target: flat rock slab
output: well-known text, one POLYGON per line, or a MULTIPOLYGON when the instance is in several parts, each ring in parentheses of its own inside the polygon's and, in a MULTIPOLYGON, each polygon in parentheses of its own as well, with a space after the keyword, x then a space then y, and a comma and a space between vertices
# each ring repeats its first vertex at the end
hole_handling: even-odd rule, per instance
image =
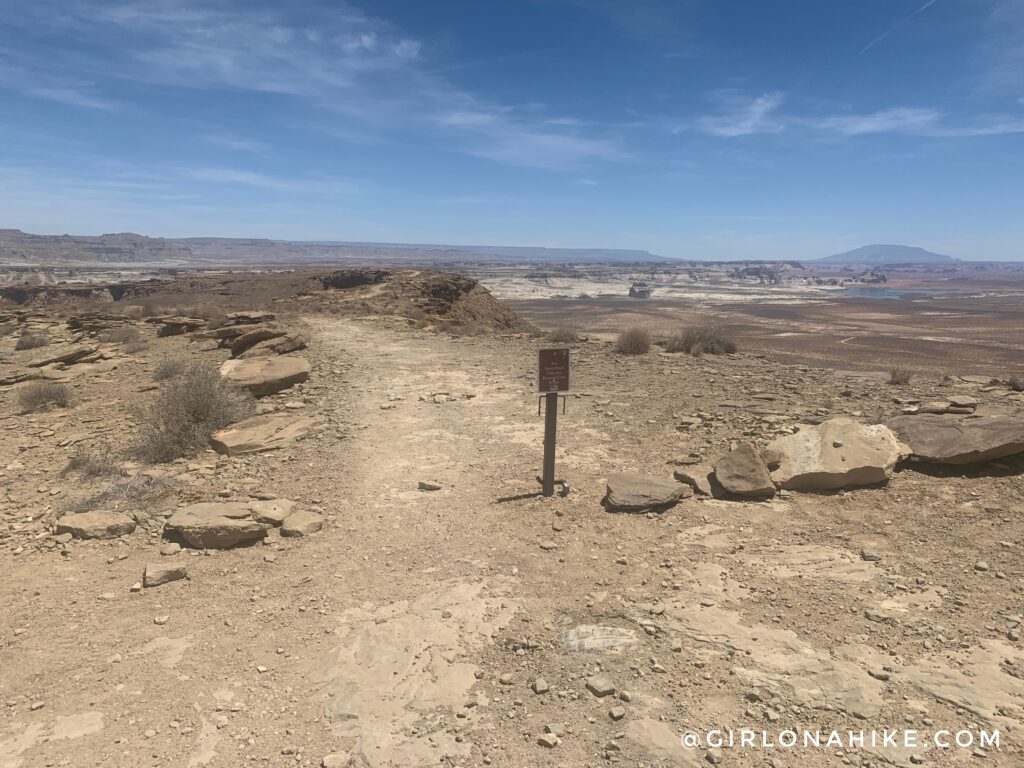
POLYGON ((321 530, 323 524, 323 517, 316 513, 306 510, 300 510, 289 515, 284 521, 281 527, 281 536, 293 537, 306 536, 321 530))
POLYGON ((695 464, 674 470, 673 475, 678 482, 691 486, 699 494, 707 496, 713 496, 715 483, 713 479, 714 469, 708 464, 695 464))
POLYGON ((616 473, 609 476, 607 483, 607 492, 603 502, 606 508, 611 511, 634 512, 658 511, 669 508, 683 499, 693 495, 693 488, 675 481, 634 473, 616 473))
POLYGON ((304 434, 316 424, 316 419, 311 416, 297 416, 291 413, 276 413, 256 416, 236 423, 225 429, 217 432, 211 438, 211 446, 219 453, 231 456, 267 451, 279 448, 304 434))
POLYGON ((65 347, 57 351, 51 351, 46 356, 27 363, 28 367, 40 368, 46 366, 56 364, 70 364, 94 354, 98 351, 98 346, 78 346, 69 349, 65 347))
POLYGON ((907 452, 886 425, 867 425, 844 417, 828 420, 817 426, 778 438, 768 445, 768 452, 779 459, 779 467, 772 472, 773 481, 782 489, 820 491, 875 484, 885 482, 897 462, 907 452))
POLYGON ((158 563, 147 563, 144 572, 143 584, 145 588, 150 588, 162 585, 170 582, 187 578, 187 566, 183 563, 169 563, 162 562, 158 563))
POLYGON ((166 521, 164 532, 179 536, 191 547, 207 549, 222 549, 258 541, 266 536, 267 526, 251 518, 247 503, 221 503, 212 502, 189 505, 178 510, 166 521))
POLYGON ((775 486, 765 461, 755 446, 749 443, 740 443, 733 451, 714 462, 715 479, 728 494, 757 497, 774 496, 775 486))
POLYGON ((55 531, 58 535, 64 533, 69 533, 76 538, 83 539, 106 539, 115 538, 133 532, 136 526, 136 521, 131 517, 124 514, 106 511, 91 511, 77 514, 64 515, 57 521, 55 531))
POLYGON ((276 526, 280 526, 293 513, 296 502, 288 499, 276 499, 272 500, 260 500, 249 502, 248 506, 251 511, 251 517, 261 523, 276 526))
POLYGON ((1024 419, 1007 416, 990 416, 974 418, 962 418, 954 414, 942 415, 921 414, 897 417, 887 422, 887 426, 899 436, 900 440, 908 445, 914 458, 922 461, 953 465, 965 465, 986 462, 1024 452, 1024 419))
POLYGON ((282 391, 307 380, 311 369, 309 362, 304 358, 291 355, 280 355, 272 357, 261 357, 246 359, 231 359, 222 364, 220 371, 221 375, 230 381, 248 390, 256 397, 262 397, 282 391))

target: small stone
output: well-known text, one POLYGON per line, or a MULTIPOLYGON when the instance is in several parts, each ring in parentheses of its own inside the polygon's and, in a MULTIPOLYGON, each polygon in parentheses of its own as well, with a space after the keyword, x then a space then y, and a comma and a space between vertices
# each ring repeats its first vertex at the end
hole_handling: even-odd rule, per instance
POLYGON ((587 679, 585 684, 587 689, 594 695, 600 698, 613 694, 616 689, 614 683, 608 678, 602 675, 596 675, 587 679))
POLYGON ((610 709, 608 714, 610 718, 614 721, 618 721, 622 720, 625 716, 626 712, 625 708, 617 706, 610 709))
POLYGON ((557 549, 557 545, 554 541, 546 540, 539 544, 540 548, 545 551, 551 551, 557 549))
POLYGON ((977 561, 974 566, 974 570, 981 572, 987 572, 990 568, 989 564, 984 561, 977 561))
POLYGON ((706 751, 705 758, 707 762, 713 765, 718 765, 723 760, 723 754, 721 750, 713 748, 706 751))
POLYGON ((347 768, 350 763, 350 754, 343 752, 338 752, 327 755, 322 759, 321 764, 322 768, 347 768))
POLYGON ((182 548, 181 545, 175 542, 171 542, 163 545, 159 550, 161 555, 168 556, 174 555, 180 552, 182 548))
POLYGON ((170 617, 167 615, 160 615, 153 618, 154 624, 162 626, 168 622, 170 617))
POLYGON ((31 703, 29 707, 30 711, 36 711, 44 707, 44 702, 39 701, 31 703))
POLYGON ((873 550, 869 549, 862 549, 860 555, 863 561, 876 562, 881 560, 882 558, 881 554, 873 550))
POLYGON ((513 684, 514 680, 514 675, 511 673, 503 673, 498 677, 498 682, 502 685, 509 686, 513 684))
POLYGON ((158 732, 154 729, 147 729, 143 734, 144 737, 148 739, 156 736, 158 732))
POLYGON ((146 588, 156 587, 170 582, 187 578, 187 569, 185 563, 147 563, 145 567, 143 582, 146 588))
POLYGON ((135 593, 141 592, 143 586, 141 582, 137 582, 132 584, 130 588, 130 592, 135 593))
POLYGON ((424 491, 434 491, 441 490, 442 486, 436 482, 428 481, 422 481, 422 480, 418 482, 418 489, 424 491))
POLYGON ((537 695, 547 693, 550 689, 545 679, 540 676, 533 681, 532 688, 537 695))
POLYGON ((551 734, 544 734, 537 738, 537 743, 542 746, 548 748, 553 748, 557 746, 559 742, 559 738, 551 734))

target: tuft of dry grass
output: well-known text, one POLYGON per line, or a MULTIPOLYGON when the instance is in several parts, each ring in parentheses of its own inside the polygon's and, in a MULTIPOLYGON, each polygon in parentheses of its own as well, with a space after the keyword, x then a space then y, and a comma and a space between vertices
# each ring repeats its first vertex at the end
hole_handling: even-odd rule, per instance
POLYGON ((196 453, 206 447, 212 433, 253 414, 255 410, 253 398, 247 393, 223 379, 215 369, 200 364, 193 366, 166 382, 155 402, 147 409, 138 414, 140 432, 132 451, 140 460, 150 463, 162 463, 196 453))
POLYGON ((639 326, 633 326, 621 332, 616 340, 614 347, 615 351, 621 354, 634 355, 646 354, 650 350, 651 342, 651 338, 649 332, 645 329, 639 326))
POLYGON ((1016 392, 1024 392, 1024 380, 1017 376, 1013 376, 1007 380, 1007 385, 1010 390, 1016 392))
POLYGON ((725 354, 735 352, 737 348, 736 344, 722 325, 711 323, 706 323, 686 329, 683 332, 671 338, 666 345, 666 351, 675 353, 681 352, 697 356, 704 354, 725 354))
POLYGON ((125 474, 120 466, 115 455, 108 448, 95 451, 82 451, 75 454, 70 458, 67 464, 60 472, 61 478, 73 473, 92 478, 125 474))
POLYGON ((27 331, 23 331, 19 337, 15 346, 15 350, 25 350, 38 348, 46 346, 50 343, 49 338, 46 334, 27 331))
POLYGON ((914 370, 907 366, 902 364, 896 364, 891 367, 889 371, 889 383, 896 385, 905 385, 909 384, 915 374, 914 370))
POLYGON ((123 348, 124 352, 131 354, 137 354, 146 351, 148 348, 148 344, 143 341, 128 342, 123 348))
POLYGON ((45 381, 37 381, 26 384, 18 390, 18 402, 24 412, 32 412, 40 410, 51 405, 59 407, 68 407, 71 402, 71 394, 69 388, 64 383, 45 381))

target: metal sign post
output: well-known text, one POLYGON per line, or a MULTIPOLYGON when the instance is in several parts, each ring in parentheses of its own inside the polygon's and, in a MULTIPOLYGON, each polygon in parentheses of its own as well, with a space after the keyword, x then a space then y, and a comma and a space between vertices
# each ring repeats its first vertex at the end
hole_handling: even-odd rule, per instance
MULTIPOLYGON (((538 478, 542 486, 542 494, 546 497, 553 496, 555 483, 562 484, 562 496, 568 493, 567 481, 555 479, 555 453, 558 407, 558 399, 563 397, 563 414, 565 405, 565 394, 570 390, 570 356, 568 347, 561 348, 547 348, 538 350, 538 390, 545 401, 545 425, 542 476, 538 478)), ((538 416, 540 409, 540 404, 538 400, 538 416)))

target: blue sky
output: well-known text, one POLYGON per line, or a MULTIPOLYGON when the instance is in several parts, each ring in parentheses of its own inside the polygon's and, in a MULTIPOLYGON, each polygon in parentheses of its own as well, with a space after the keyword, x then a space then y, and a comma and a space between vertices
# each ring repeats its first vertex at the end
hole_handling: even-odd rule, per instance
POLYGON ((0 225, 42 233, 131 231, 164 236, 210 235, 372 241, 641 248, 682 258, 809 258, 876 242, 915 244, 968 259, 1024 259, 1024 0, 789 0, 781 2, 718 0, 380 0, 376 2, 227 0, 0 0, 0 225))

